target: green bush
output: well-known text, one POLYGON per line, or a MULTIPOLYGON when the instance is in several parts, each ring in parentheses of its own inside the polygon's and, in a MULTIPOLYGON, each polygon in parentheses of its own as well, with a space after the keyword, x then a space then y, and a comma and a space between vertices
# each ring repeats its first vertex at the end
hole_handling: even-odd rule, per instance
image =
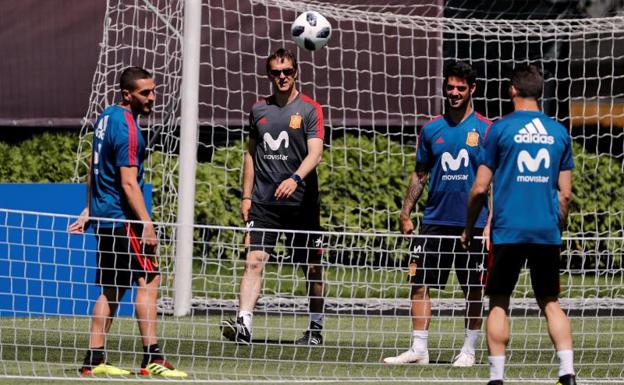
POLYGON ((73 177, 78 144, 78 134, 60 133, 43 133, 23 142, 18 145, 11 145, 0 141, 0 180, 4 183, 69 183, 73 177))
MULTIPOLYGON (((414 163, 413 153, 406 155, 403 148, 383 135, 359 136, 346 135, 335 139, 325 148, 322 164, 318 167, 323 228, 332 231, 372 232, 398 232, 398 216, 414 163)), ((576 168, 574 172, 574 193, 566 235, 592 237, 624 237, 624 175, 621 161, 608 156, 588 153, 576 142, 574 148, 576 168)), ((70 182, 73 176, 78 145, 78 133, 43 133, 14 146, 0 141, 0 182, 54 183, 70 182)), ((241 172, 244 146, 240 141, 225 147, 215 148, 211 163, 198 163, 196 193, 196 223, 229 226, 240 226, 241 172)), ((571 248, 578 251, 569 261, 572 268, 586 268, 617 266, 621 265, 621 256, 614 259, 611 252, 621 247, 621 242, 603 240, 596 242, 574 241, 571 248), (603 251, 598 259, 592 256, 603 251), (593 250, 591 254, 584 254, 588 250, 593 250)), ((163 179, 163 167, 155 167, 150 179, 155 186, 154 206, 162 202, 159 185, 163 179)), ((419 201, 416 217, 421 216, 427 193, 419 201)), ((152 163, 159 164, 162 153, 152 153, 152 163)))
POLYGON ((624 175, 622 163, 613 158, 604 155, 598 156, 585 152, 579 144, 574 143, 574 153, 575 169, 573 173, 573 201, 570 208, 570 219, 567 230, 571 234, 582 234, 593 237, 602 236, 624 236, 624 175))
POLYGON ((236 142, 227 147, 219 147, 214 150, 212 162, 198 164, 196 175, 196 191, 195 210, 196 222, 204 224, 215 224, 225 226, 242 226, 243 224, 240 214, 242 166, 244 154, 240 142, 236 142))
MULTIPOLYGON (((379 232, 398 231, 399 227, 398 220, 403 198, 409 182, 409 177, 414 167, 414 157, 403 154, 403 150, 399 144, 390 140, 386 136, 376 135, 371 138, 362 136, 358 137, 348 135, 333 141, 331 145, 324 153, 324 163, 319 166, 319 184, 324 222, 328 230, 362 232, 379 232)), ((418 202, 422 205, 426 200, 426 195, 418 202)), ((417 212, 422 214, 422 206, 417 212)))
POLYGON ((622 266, 622 241, 606 240, 607 237, 624 237, 624 175, 622 163, 614 158, 603 155, 599 156, 585 152, 580 144, 574 143, 574 151, 575 169, 573 173, 573 199, 570 210, 567 232, 570 236, 601 237, 601 240, 595 241, 585 239, 572 242, 572 251, 568 264, 574 269, 615 268, 622 266))

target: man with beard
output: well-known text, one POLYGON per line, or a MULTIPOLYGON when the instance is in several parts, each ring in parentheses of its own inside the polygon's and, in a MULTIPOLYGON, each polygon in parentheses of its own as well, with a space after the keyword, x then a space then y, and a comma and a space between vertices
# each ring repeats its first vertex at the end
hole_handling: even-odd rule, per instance
MULTIPOLYGON (((400 225, 402 234, 412 234, 414 226, 409 216, 429 179, 429 193, 420 230, 421 238, 415 238, 410 246, 409 277, 411 285, 412 345, 410 349, 395 357, 388 357, 383 360, 389 364, 429 364, 428 342, 428 330, 431 318, 430 288, 444 289, 453 264, 466 301, 465 326, 465 342, 460 352, 453 361, 453 367, 469 367, 475 365, 475 351, 482 323, 482 295, 481 272, 483 268, 483 250, 475 243, 467 253, 457 239, 438 236, 460 236, 466 223, 466 204, 469 191, 477 171, 481 154, 481 139, 491 125, 490 121, 474 111, 471 98, 476 88, 476 74, 469 64, 461 62, 451 62, 445 69, 444 91, 447 103, 445 115, 437 117, 422 127, 418 142, 415 170, 412 175, 400 215, 400 225)), ((486 224, 487 209, 480 212, 475 233, 481 235, 486 224)))
POLYGON ((129 67, 123 71, 120 77, 121 102, 106 108, 96 120, 90 171, 88 176, 87 205, 76 222, 69 226, 70 233, 83 233, 90 223, 90 216, 99 219, 93 224, 98 243, 96 282, 103 289, 94 306, 88 349, 79 372, 83 375, 130 375, 130 371, 113 366, 106 361, 105 350, 106 337, 122 297, 133 284, 137 286, 135 298, 135 312, 142 338, 144 354, 139 374, 159 376, 169 378, 185 378, 187 374, 174 368, 164 357, 157 341, 157 301, 160 276, 156 252, 158 240, 152 221, 146 207, 143 192, 146 145, 138 124, 138 117, 150 115, 155 99, 155 83, 151 73, 139 67, 129 67), (128 220, 141 221, 132 224, 128 220))

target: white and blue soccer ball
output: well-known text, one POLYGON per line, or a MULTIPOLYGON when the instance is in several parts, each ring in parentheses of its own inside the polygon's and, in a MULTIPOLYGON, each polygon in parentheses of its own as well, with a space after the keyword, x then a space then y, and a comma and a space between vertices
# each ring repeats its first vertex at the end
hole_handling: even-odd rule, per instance
POLYGON ((320 49, 326 45, 331 35, 331 25, 325 17, 316 11, 307 11, 298 16, 293 23, 291 30, 293 40, 301 48, 311 51, 315 51, 320 49))

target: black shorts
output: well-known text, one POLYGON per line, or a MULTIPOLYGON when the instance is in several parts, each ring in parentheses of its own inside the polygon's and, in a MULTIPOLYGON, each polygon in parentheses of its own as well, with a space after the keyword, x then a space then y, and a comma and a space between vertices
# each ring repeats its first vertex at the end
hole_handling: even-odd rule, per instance
POLYGON ((158 264, 156 256, 146 256, 141 246, 142 224, 124 224, 123 226, 111 227, 96 226, 95 230, 98 245, 96 283, 102 286, 119 287, 129 287, 140 278, 144 278, 147 282, 151 276, 159 274, 158 264))
MULTIPOLYGON (((444 289, 451 269, 454 265, 455 272, 461 285, 464 290, 474 287, 482 287, 482 278, 484 270, 484 246, 480 240, 473 240, 468 251, 463 249, 459 237, 463 231, 463 227, 439 225, 431 225, 423 224, 421 228, 419 237, 413 239, 410 245, 410 256, 409 260, 410 272, 410 282, 415 285, 424 285, 438 289, 444 289), (421 237, 426 235, 453 236, 456 238, 443 239, 434 237, 421 237)), ((482 236, 482 229, 475 229, 475 236, 482 236)))
POLYGON ((557 297, 560 291, 559 271, 560 255, 560 245, 528 244, 500 244, 494 245, 489 257, 488 270, 485 281, 486 285, 485 294, 490 295, 511 296, 517 282, 522 267, 527 263, 530 271, 532 286, 536 298, 557 297))
POLYGON ((285 246, 289 249, 293 263, 319 264, 323 255, 321 234, 311 232, 321 231, 320 220, 320 209, 318 205, 287 206, 283 205, 265 205, 252 202, 248 218, 247 227, 250 231, 250 240, 249 251, 264 251, 270 255, 274 254, 274 248, 279 237, 284 233, 285 239, 285 246), (253 229, 298 230, 302 233, 266 231, 254 231, 253 229))

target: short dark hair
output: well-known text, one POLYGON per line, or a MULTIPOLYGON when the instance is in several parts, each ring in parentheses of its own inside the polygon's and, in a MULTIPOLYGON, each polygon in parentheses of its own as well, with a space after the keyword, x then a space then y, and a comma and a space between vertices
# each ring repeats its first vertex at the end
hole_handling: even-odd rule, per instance
POLYGON ((295 54, 291 51, 284 48, 280 48, 272 54, 267 58, 266 64, 266 68, 267 74, 270 72, 271 68, 270 62, 275 59, 279 59, 283 61, 285 59, 289 59, 292 63, 296 73, 298 71, 298 67, 297 60, 295 54))
POLYGON ((465 80, 469 86, 476 83, 476 72, 468 63, 460 61, 452 61, 445 67, 444 72, 444 81, 447 82, 450 76, 457 77, 465 80))
POLYGON ((124 90, 133 91, 136 89, 136 81, 140 79, 152 79, 152 74, 146 70, 140 67, 133 66, 125 69, 121 74, 119 82, 120 90, 124 90))
POLYGON ((511 80, 511 84, 516 90, 519 97, 540 99, 543 91, 544 79, 541 71, 536 65, 520 64, 513 69, 511 80))

